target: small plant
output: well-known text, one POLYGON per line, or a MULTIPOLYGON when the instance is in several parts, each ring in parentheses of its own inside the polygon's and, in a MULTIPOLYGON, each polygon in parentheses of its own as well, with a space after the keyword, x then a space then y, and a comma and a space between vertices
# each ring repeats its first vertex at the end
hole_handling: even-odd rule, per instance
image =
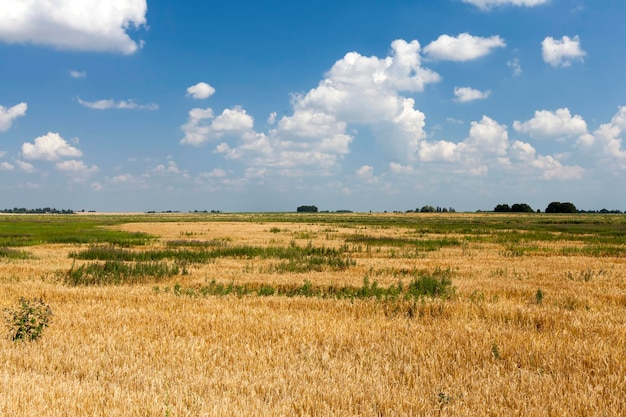
POLYGON ((6 316, 6 321, 10 329, 10 338, 14 341, 33 341, 38 339, 41 335, 44 329, 49 326, 49 322, 52 315, 51 308, 40 299, 26 299, 22 297, 19 302, 19 307, 15 309, 4 309, 6 316))
POLYGON ((497 360, 501 359, 501 355, 500 354, 499 349, 496 343, 494 342, 491 347, 491 351, 493 355, 493 357, 497 360))
POLYGON ((543 301, 544 296, 542 291, 540 288, 536 291, 535 296, 535 302, 537 305, 541 305, 543 301))

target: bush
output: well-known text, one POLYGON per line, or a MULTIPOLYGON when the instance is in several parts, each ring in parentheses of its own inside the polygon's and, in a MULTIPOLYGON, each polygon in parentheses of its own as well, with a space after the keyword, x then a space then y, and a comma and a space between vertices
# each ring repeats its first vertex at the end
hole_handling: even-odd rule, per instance
POLYGON ((32 341, 38 339, 41 335, 44 329, 49 326, 49 322, 52 315, 51 308, 40 299, 30 299, 20 298, 20 306, 16 309, 12 309, 8 308, 4 310, 6 315, 5 319, 10 329, 10 338, 14 341, 32 341))
POLYGON ((574 204, 567 202, 562 203, 560 202, 551 202, 546 209, 544 213, 577 213, 577 210, 574 204))

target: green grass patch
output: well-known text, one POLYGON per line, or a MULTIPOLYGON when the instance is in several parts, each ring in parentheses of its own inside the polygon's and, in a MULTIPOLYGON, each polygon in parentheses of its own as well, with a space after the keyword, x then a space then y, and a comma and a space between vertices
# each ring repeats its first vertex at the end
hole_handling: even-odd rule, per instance
POLYGON ((433 273, 421 272, 406 285, 399 283, 385 287, 379 286, 378 281, 372 281, 366 276, 363 281, 363 285, 359 287, 342 285, 315 285, 307 281, 300 285, 289 284, 277 285, 272 285, 265 283, 226 284, 213 281, 205 285, 198 285, 184 288, 178 284, 175 288, 174 294, 199 297, 236 295, 300 297, 310 297, 330 299, 373 299, 391 301, 415 301, 430 298, 447 299, 454 295, 455 291, 450 278, 450 271, 437 269, 433 273))
POLYGON ((4 247, 0 247, 0 259, 15 259, 22 260, 27 259, 31 259, 34 257, 30 253, 20 250, 4 247))
POLYGON ((278 273, 320 271, 327 269, 334 270, 344 270, 357 263, 345 255, 343 250, 324 247, 314 247, 310 245, 303 247, 293 245, 288 247, 223 246, 211 248, 202 246, 194 247, 182 246, 171 248, 151 250, 134 250, 116 247, 112 245, 94 245, 84 250, 70 253, 68 257, 80 260, 91 260, 125 262, 151 262, 167 260, 173 260, 180 263, 206 263, 222 257, 252 259, 256 258, 265 259, 278 259, 283 260, 271 266, 271 270, 278 273))
POLYGON ((360 234, 356 234, 354 235, 350 235, 345 238, 345 242, 348 243, 362 244, 370 246, 383 246, 404 248, 409 247, 421 251, 436 251, 444 247, 451 246, 457 246, 461 245, 461 241, 459 239, 446 237, 434 239, 421 239, 403 238, 383 236, 376 236, 360 234))
POLYGON ((135 233, 119 231, 103 227, 116 225, 121 223, 106 218, 86 217, 71 215, 56 215, 52 216, 38 215, 29 215, 27 216, 3 216, 0 225, 0 247, 19 247, 50 243, 71 244, 108 243, 127 247, 131 246, 144 245, 154 240, 153 236, 143 233, 135 233))
POLYGON ((179 274, 180 270, 179 266, 175 264, 171 265, 163 262, 135 263, 128 263, 117 261, 108 261, 103 263, 90 263, 76 267, 72 267, 65 277, 65 284, 72 286, 94 286, 117 285, 140 284, 150 282, 156 282, 179 274))

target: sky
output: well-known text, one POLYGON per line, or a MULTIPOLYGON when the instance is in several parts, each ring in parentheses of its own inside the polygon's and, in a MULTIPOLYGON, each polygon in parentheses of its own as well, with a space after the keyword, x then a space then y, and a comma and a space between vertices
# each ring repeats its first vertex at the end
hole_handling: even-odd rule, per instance
POLYGON ((0 5, 0 209, 18 207, 115 212, 220 210, 229 212, 294 211, 301 205, 316 205, 320 210, 405 211, 428 205, 453 208, 459 211, 491 210, 498 204, 526 203, 542 212, 551 201, 570 202, 584 210, 626 210, 626 111, 626 3, 622 0, 357 0, 298 2, 282 0, 181 1, 151 0, 1 0, 0 5))

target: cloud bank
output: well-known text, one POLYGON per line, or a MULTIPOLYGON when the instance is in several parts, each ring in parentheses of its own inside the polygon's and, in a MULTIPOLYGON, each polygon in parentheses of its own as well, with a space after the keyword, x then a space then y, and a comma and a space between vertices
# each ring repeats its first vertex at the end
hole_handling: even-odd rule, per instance
POLYGON ((482 10, 486 11, 491 9, 495 7, 504 6, 516 6, 533 7, 548 3, 550 0, 463 0, 464 3, 472 4, 482 10))
POLYGON ((126 100, 116 101, 112 99, 107 99, 99 100, 91 102, 82 100, 79 96, 77 99, 78 103, 84 107, 92 109, 101 110, 117 109, 126 110, 158 110, 158 105, 151 103, 144 105, 139 104, 131 100, 126 100))
POLYGON ((129 55, 135 53, 143 43, 132 40, 127 32, 146 26, 147 0, 2 0, 0 3, 0 41, 11 43, 28 43, 48 46, 65 50, 113 52, 129 55))

